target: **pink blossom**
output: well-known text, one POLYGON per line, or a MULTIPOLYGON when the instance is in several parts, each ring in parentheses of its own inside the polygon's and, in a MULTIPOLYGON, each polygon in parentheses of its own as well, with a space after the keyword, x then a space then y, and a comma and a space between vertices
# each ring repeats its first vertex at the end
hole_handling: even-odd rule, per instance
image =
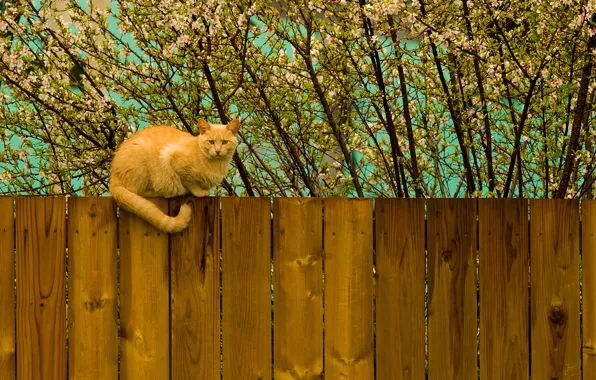
POLYGON ((192 42, 191 38, 188 35, 184 34, 179 37, 178 38, 176 43, 178 44, 176 45, 190 45, 192 42))

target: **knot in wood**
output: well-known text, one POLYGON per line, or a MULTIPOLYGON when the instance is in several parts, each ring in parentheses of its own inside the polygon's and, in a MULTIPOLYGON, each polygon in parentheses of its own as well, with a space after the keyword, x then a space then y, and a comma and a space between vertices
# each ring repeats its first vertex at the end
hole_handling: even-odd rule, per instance
POLYGON ((94 219, 97 215, 97 208, 96 204, 92 204, 90 210, 88 212, 89 217, 92 219, 94 219))
POLYGON ((146 359, 152 357, 152 354, 150 353, 148 348, 145 343, 141 332, 139 331, 135 331, 134 342, 134 346, 136 350, 140 356, 146 359))
POLYGON ((447 249, 442 252, 443 260, 444 262, 449 263, 451 260, 453 252, 451 249, 447 249))
POLYGON ((555 304, 551 306, 551 309, 548 316, 549 321, 554 324, 558 325, 562 325, 565 323, 567 316, 566 310, 562 304, 555 304))
POLYGON ((105 306, 106 301, 104 298, 100 297, 99 299, 95 298, 89 299, 88 301, 84 302, 84 306, 87 311, 92 313, 97 310, 99 309, 103 309, 105 306))

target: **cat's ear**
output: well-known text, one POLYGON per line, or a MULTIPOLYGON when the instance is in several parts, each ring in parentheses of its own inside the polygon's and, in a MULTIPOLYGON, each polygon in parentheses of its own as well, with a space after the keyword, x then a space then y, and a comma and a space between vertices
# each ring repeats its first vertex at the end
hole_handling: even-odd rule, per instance
POLYGON ((203 134, 210 130, 210 125, 208 122, 201 118, 198 122, 199 133, 202 134, 203 134))
POLYGON ((229 124, 228 122, 227 129, 230 131, 236 136, 239 130, 239 120, 238 118, 234 118, 229 124))

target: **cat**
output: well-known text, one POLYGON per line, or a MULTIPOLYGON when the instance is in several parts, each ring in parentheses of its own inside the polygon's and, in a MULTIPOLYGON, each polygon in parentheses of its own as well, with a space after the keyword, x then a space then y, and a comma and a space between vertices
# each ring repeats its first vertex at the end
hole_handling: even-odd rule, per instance
POLYGON ((221 183, 227 172, 238 143, 239 120, 236 118, 226 125, 220 124, 210 124, 201 118, 198 122, 199 135, 195 136, 171 126, 153 126, 142 129, 120 144, 113 157, 109 182, 109 191, 119 205, 141 217, 163 232, 174 233, 182 231, 189 225, 192 211, 189 204, 182 204, 177 216, 173 217, 166 215, 146 197, 160 197, 169 198, 189 194, 199 197, 208 196, 211 188, 221 183))

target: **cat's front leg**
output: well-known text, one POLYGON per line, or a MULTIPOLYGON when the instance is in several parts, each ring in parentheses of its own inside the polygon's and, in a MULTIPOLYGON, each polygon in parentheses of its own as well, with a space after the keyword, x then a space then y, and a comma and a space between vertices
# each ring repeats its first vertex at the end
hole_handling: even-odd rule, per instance
POLYGON ((189 189, 194 196, 197 197, 204 197, 209 196, 210 192, 209 190, 206 190, 199 187, 194 187, 189 189))

